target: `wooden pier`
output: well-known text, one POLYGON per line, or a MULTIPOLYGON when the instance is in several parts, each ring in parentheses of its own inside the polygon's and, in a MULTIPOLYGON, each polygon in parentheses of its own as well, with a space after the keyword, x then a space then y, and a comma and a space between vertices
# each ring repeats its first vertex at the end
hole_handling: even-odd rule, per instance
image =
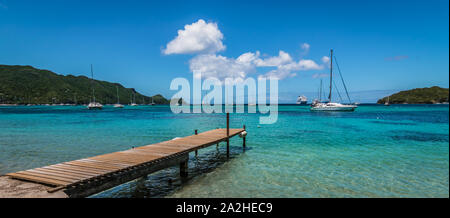
MULTIPOLYGON (((86 197, 149 174, 178 164, 180 168, 180 176, 186 177, 188 172, 188 165, 189 153, 193 151, 197 154, 197 150, 203 148, 223 142, 227 142, 227 158, 229 155, 229 138, 237 135, 245 131, 245 125, 244 128, 234 129, 217 129, 199 133, 195 129, 195 134, 190 136, 175 139, 154 144, 117 152, 61 163, 18 172, 6 174, 10 178, 47 185, 53 187, 48 189, 48 192, 62 191, 69 197, 86 197)), ((245 147, 245 134, 243 140, 245 147)))

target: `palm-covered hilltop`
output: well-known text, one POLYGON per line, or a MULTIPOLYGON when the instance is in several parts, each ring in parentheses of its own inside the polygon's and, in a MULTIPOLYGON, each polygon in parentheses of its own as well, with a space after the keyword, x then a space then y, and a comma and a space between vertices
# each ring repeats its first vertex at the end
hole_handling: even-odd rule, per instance
MULTIPOLYGON (((30 66, 6 65, 0 65, 0 104, 58 104, 62 103, 67 104, 86 104, 90 102, 92 98, 92 85, 94 85, 96 101, 105 104, 110 104, 117 103, 116 86, 119 90, 120 104, 129 104, 135 94, 135 103, 140 104, 144 103, 148 104, 152 101, 152 97, 148 97, 137 92, 132 88, 126 88, 118 83, 112 83, 104 81, 95 80, 93 81, 89 78, 85 76, 59 75, 47 70, 41 70, 30 66)), ((167 104, 170 102, 161 95, 155 95, 153 98, 154 103, 159 104, 167 104)))
MULTIPOLYGON (((390 96, 389 97, 389 103, 396 104, 401 104, 405 103, 410 104, 432 104, 439 103, 448 102, 449 94, 449 88, 443 88, 436 86, 428 88, 418 88, 410 90, 405 91, 401 91, 390 96)), ((383 104, 388 100, 388 96, 378 100, 377 103, 379 104, 383 104)))

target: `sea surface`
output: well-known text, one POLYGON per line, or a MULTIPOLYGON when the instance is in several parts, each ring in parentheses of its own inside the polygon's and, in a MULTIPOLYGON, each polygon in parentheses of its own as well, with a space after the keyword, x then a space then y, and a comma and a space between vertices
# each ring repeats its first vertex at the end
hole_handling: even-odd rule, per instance
MULTIPOLYGON (((189 164, 189 178, 180 179, 178 167, 169 168, 150 175, 146 178, 138 179, 98 194, 91 197, 444 197, 449 198, 449 105, 392 105, 388 107, 379 105, 360 105, 355 112, 310 112, 308 106, 280 105, 278 121, 271 125, 259 125, 259 117, 264 114, 231 114, 231 128, 247 127, 247 150, 243 151, 241 138, 235 136, 231 141, 231 158, 227 161, 225 144, 200 150, 197 157, 191 154, 189 164)), ((226 126, 226 114, 173 114, 168 106, 141 106, 118 109, 108 106, 100 111, 91 111, 82 106, 20 106, 10 107, 2 106, 0 110, 0 174, 33 168, 111 152, 129 149, 133 146, 141 146, 190 135, 197 129, 201 132, 226 126)))

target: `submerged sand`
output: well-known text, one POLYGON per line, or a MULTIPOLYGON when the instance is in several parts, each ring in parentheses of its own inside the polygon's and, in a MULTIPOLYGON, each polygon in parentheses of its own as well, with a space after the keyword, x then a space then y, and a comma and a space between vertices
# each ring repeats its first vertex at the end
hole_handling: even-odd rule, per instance
POLYGON ((0 176, 0 198, 69 198, 63 191, 59 191, 52 193, 47 192, 51 187, 41 184, 24 181, 13 179, 7 176, 0 176))

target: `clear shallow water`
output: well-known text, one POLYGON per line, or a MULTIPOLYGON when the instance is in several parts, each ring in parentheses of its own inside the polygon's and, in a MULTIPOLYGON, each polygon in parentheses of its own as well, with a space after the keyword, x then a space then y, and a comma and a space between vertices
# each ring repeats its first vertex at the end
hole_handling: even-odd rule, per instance
MULTIPOLYGON (((190 156, 188 179, 180 179, 177 166, 150 175, 145 179, 139 179, 98 194, 92 197, 449 197, 449 105, 393 105, 389 107, 362 104, 354 113, 330 113, 310 112, 307 106, 279 106, 278 123, 271 125, 258 125, 260 114, 231 114, 231 127, 241 127, 245 123, 248 131, 246 152, 242 152, 242 140, 236 137, 231 140, 231 159, 226 161, 225 146, 220 146, 218 150, 213 146, 199 151, 199 157, 190 156)), ((118 109, 108 107, 101 111, 90 111, 80 107, 56 107, 34 106, 30 107, 0 107, 0 174, 37 167, 154 143, 193 134, 194 130, 204 131, 225 126, 225 114, 172 114, 168 106, 143 106, 118 109)))

